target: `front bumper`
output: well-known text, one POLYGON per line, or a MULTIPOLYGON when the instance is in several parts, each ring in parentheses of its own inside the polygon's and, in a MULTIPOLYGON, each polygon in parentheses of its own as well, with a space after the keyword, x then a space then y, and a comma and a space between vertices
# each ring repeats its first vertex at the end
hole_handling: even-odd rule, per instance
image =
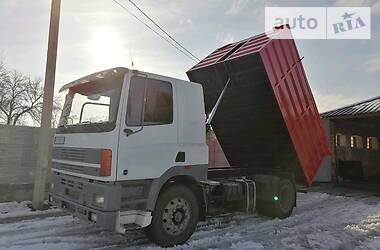
POLYGON ((89 182, 88 180, 84 179, 57 173, 53 173, 52 179, 53 187, 51 191, 51 199, 52 205, 67 211, 80 219, 94 223, 98 226, 113 231, 120 231, 120 221, 119 223, 120 215, 120 186, 115 184, 89 182), (99 196, 104 197, 104 202, 100 205, 95 202, 95 197, 99 196))
POLYGON ((82 220, 94 223, 98 226, 106 229, 112 231, 119 231, 120 224, 118 222, 119 212, 115 211, 105 212, 87 207, 76 203, 62 197, 56 195, 52 195, 52 205, 69 212, 82 220))

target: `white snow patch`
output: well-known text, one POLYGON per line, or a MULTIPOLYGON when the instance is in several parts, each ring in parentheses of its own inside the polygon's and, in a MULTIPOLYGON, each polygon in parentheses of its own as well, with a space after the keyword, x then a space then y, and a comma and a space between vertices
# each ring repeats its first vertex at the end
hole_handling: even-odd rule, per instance
POLYGON ((34 211, 30 208, 31 204, 31 201, 23 201, 21 202, 14 202, 0 203, 0 219, 19 217, 19 216, 38 215, 52 213, 60 211, 57 209, 50 209, 42 211, 34 211))
POLYGON ((231 249, 242 250, 259 250, 264 249, 264 246, 258 243, 251 241, 240 241, 236 243, 234 243, 232 244, 231 249))
POLYGON ((340 244, 342 244, 342 241, 339 240, 334 237, 334 236, 327 232, 322 232, 324 233, 315 233, 307 235, 307 239, 309 244, 312 249, 338 249, 340 244))
POLYGON ((0 203, 0 218, 4 218, 11 215, 17 215, 24 214, 32 211, 31 210, 28 206, 32 203, 29 201, 24 201, 22 202, 14 202, 0 203))
POLYGON ((375 250, 379 250, 380 248, 380 236, 369 239, 368 239, 363 242, 362 243, 357 249, 375 250))
MULTIPOLYGON (((298 194, 298 202, 292 216, 283 220, 261 217, 255 214, 247 214, 239 213, 225 214, 209 218, 207 222, 199 223, 197 230, 186 244, 172 248, 175 249, 291 249, 380 249, 380 198, 368 196, 358 197, 345 197, 314 192, 305 194, 298 194)), ((139 249, 152 250, 161 249, 148 240, 142 230, 130 230, 124 235, 113 233, 97 228, 93 224, 83 223, 70 216, 63 216, 4 224, 0 224, 0 249, 9 249, 13 250, 24 249, 56 249, 61 250, 70 249, 139 249)), ((0 204, 0 211, 7 212, 1 216, 32 213, 24 202, 0 204)))

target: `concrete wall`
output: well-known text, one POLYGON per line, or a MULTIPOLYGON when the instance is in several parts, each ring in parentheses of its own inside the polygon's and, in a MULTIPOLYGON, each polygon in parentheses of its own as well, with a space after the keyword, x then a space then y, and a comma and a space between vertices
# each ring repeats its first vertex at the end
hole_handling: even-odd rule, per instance
POLYGON ((36 167, 38 142, 39 132, 39 128, 34 127, 14 126, 0 125, 0 202, 9 201, 31 200, 33 191, 34 173, 36 167))

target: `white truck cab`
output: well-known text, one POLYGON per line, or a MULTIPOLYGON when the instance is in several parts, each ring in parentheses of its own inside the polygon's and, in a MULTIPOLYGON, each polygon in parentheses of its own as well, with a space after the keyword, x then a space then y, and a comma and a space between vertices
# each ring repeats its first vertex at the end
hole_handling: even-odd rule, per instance
MULTIPOLYGON (((145 228, 151 224, 152 216, 160 191, 172 178, 180 178, 196 182, 207 180, 208 148, 205 140, 205 116, 202 85, 177 79, 125 68, 114 68, 87 76, 63 86, 60 91, 67 91, 64 107, 54 139, 52 163, 52 202, 59 207, 69 209, 76 215, 105 228, 122 232, 125 224, 133 223, 145 228)), ((184 217, 185 213, 178 203, 176 217, 184 217)))

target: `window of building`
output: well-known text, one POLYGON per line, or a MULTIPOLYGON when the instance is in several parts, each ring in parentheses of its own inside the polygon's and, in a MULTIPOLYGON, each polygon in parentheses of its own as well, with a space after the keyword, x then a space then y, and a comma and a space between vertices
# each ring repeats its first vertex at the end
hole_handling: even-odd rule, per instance
POLYGON ((352 135, 351 138, 351 147, 354 148, 363 148, 363 138, 360 136, 356 135, 352 135))
POLYGON ((141 122, 143 121, 144 126, 153 125, 158 125, 171 124, 173 121, 173 96, 172 85, 168 82, 136 76, 131 79, 131 80, 128 98, 126 122, 128 126, 142 126, 141 122), (141 118, 143 107, 145 108, 143 119, 141 118), (145 107, 144 106, 144 94, 145 96, 145 107))
POLYGON ((367 140, 367 149, 373 150, 377 150, 378 148, 378 139, 375 137, 368 137, 367 140))
POLYGON ((336 134, 335 142, 336 146, 345 147, 346 145, 346 136, 342 134, 338 133, 339 134, 336 134))

